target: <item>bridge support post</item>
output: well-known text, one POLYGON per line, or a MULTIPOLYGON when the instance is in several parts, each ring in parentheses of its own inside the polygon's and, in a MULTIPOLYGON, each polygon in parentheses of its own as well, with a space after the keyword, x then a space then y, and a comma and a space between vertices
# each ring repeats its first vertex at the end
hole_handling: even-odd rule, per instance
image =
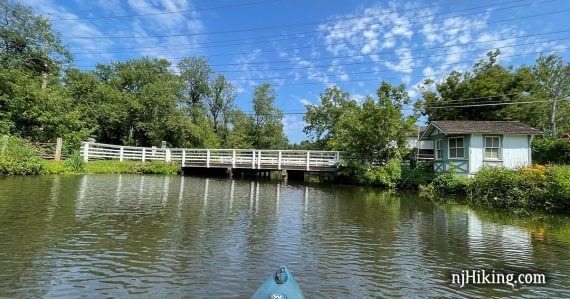
POLYGON ((282 160, 282 151, 279 151, 278 154, 278 170, 281 170, 282 160))
POLYGON ((309 171, 310 169, 310 151, 307 151, 306 154, 306 171, 309 171))
POLYGON ((146 148, 142 148, 142 162, 146 162, 146 148))
POLYGON ((61 161, 62 142, 62 138, 57 138, 56 140, 56 144, 54 158, 55 161, 61 161))
POLYGON ((184 148, 182 151, 182 157, 181 166, 184 167, 185 167, 186 151, 184 148))
POLYGON ((255 160, 256 156, 255 154, 255 150, 253 150, 252 155, 252 169, 255 169, 255 160))
POLYGON ((85 162, 88 162, 89 158, 88 159, 89 153, 89 144, 88 142, 84 142, 83 145, 84 146, 83 151, 83 158, 85 162))
POLYGON ((258 151, 257 162, 257 168, 260 169, 261 169, 261 151, 258 151))
POLYGON ((120 149, 119 154, 119 158, 120 162, 123 162, 124 160, 124 147, 121 146, 120 149))
POLYGON ((210 150, 208 149, 206 153, 206 167, 209 168, 210 166, 210 150))
POLYGON ((235 168, 236 162, 236 151, 234 150, 232 150, 232 168, 235 168))
POLYGON ((336 154, 336 163, 339 163, 340 161, 340 152, 337 151, 336 154))
POLYGON ((166 149, 165 152, 165 161, 168 163, 172 162, 171 161, 171 153, 170 149, 166 149))

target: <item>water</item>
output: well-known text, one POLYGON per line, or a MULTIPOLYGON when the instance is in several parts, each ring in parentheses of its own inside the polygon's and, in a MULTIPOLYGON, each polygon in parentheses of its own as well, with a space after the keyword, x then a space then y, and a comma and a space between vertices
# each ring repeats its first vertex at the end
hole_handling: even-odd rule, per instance
POLYGON ((307 298, 370 297, 466 297, 484 296, 543 297, 570 297, 570 220, 560 216, 537 220, 495 215, 455 205, 437 205, 413 195, 353 187, 321 186, 195 177, 120 175, 0 177, 0 297, 184 297, 199 298, 249 297, 277 266, 286 265, 293 271, 307 298), (547 286, 468 286, 461 288, 449 284, 451 271, 476 268, 547 273, 547 286))

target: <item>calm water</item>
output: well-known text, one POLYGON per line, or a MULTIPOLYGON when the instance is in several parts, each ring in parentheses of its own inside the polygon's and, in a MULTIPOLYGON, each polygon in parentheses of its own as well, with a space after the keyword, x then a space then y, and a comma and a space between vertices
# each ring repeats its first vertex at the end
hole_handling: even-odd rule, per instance
POLYGON ((570 222, 562 216, 536 220, 501 217, 474 211, 462 206, 436 205, 412 195, 351 187, 315 186, 241 180, 170 176, 108 175, 83 176, 0 177, 0 297, 74 297, 78 296, 107 297, 249 297, 277 265, 285 265, 292 269, 307 298, 368 297, 462 297, 487 296, 542 297, 570 297, 570 222), (528 286, 513 288, 506 286, 460 288, 449 284, 451 271, 475 268, 492 268, 511 271, 547 273, 547 286, 528 286))

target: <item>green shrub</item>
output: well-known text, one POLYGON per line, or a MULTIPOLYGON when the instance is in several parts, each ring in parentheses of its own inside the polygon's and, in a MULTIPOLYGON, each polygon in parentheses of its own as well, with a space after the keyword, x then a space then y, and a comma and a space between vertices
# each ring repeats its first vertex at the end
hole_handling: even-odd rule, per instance
POLYGON ((348 166, 349 171, 348 175, 354 179, 357 184, 365 185, 387 187, 391 188, 395 187, 401 176, 401 161, 397 159, 393 159, 383 166, 372 166, 361 163, 353 163, 348 166))
POLYGON ((65 162, 60 161, 46 160, 44 161, 43 162, 43 166, 46 174, 63 174, 68 173, 70 172, 68 168, 65 164, 65 162))
POLYGON ((174 164, 170 164, 160 161, 145 162, 135 161, 130 161, 120 162, 116 160, 101 160, 97 161, 91 161, 86 164, 84 170, 85 173, 131 173, 160 174, 175 174, 181 171, 180 165, 174 164))
POLYGON ((436 194, 466 194, 471 181, 465 177, 460 177, 455 174, 453 170, 442 174, 434 178, 430 185, 429 189, 436 194))
POLYGON ((548 208, 559 210, 570 211, 570 166, 551 166, 545 172, 545 184, 544 193, 545 203, 548 208))
POLYGON ((476 174, 470 186, 470 195, 473 200, 480 201, 496 207, 509 208, 530 208, 543 205, 543 200, 541 188, 545 182, 541 174, 534 171, 527 171, 526 169, 512 170, 501 167, 483 167, 476 174))
POLYGON ((65 161, 65 167, 69 169, 69 171, 77 173, 80 173, 84 171, 85 167, 85 162, 79 151, 75 151, 69 158, 69 159, 65 161))
POLYGON ((426 186, 435 178, 435 174, 433 169, 433 165, 429 164, 425 165, 418 165, 417 167, 403 166, 402 169, 401 177, 397 184, 399 188, 406 189, 418 189, 422 185, 426 186))
POLYGON ((564 140, 556 138, 544 137, 546 138, 537 138, 533 140, 532 145, 532 157, 534 163, 543 164, 570 164, 570 140, 564 140))
POLYGON ((0 174, 15 175, 26 175, 41 174, 45 172, 41 158, 37 157, 36 152, 31 147, 26 145, 23 140, 15 137, 9 137, 0 139, 0 174))

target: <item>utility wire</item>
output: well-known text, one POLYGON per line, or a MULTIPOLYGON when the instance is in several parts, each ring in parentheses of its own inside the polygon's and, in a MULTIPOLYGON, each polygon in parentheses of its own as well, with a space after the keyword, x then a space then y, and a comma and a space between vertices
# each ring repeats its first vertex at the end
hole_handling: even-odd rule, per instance
MULTIPOLYGON (((296 27, 316 24, 320 24, 334 22, 341 20, 360 19, 374 17, 372 16, 357 16, 353 17, 347 17, 324 21, 315 21, 268 26, 234 29, 208 32, 188 33, 178 34, 158 35, 136 36, 69 36, 65 38, 70 39, 139 39, 172 37, 185 36, 215 35, 220 34, 235 33, 259 31, 292 27, 296 27)), ((518 7, 528 6, 556 1, 557 0, 545 0, 541 1, 498 9, 495 10, 511 9, 518 7)), ((512 2, 525 1, 527 0, 517 0, 512 2)), ((378 15, 385 15, 383 14, 375 14, 378 15)))
MULTIPOLYGON (((253 38, 237 39, 218 41, 204 42, 205 45, 213 44, 217 47, 224 46, 231 46, 249 44, 251 43, 237 43, 219 45, 220 43, 224 43, 236 41, 252 40, 256 40, 260 39, 265 42, 270 42, 284 40, 303 38, 322 36, 323 34, 305 36, 308 33, 314 33, 325 32, 325 36, 329 31, 329 29, 320 29, 322 30, 305 31, 285 34, 269 35, 254 37, 253 38), (281 36, 290 37, 283 39, 274 39, 275 37, 279 37, 281 36), (304 35, 298 37, 291 38, 290 35, 304 35)), ((421 17, 432 17, 460 12, 470 10, 507 4, 513 2, 519 2, 525 0, 516 0, 514 1, 501 3, 474 7, 458 10, 424 16, 421 17)), ((358 27, 366 26, 367 27, 371 25, 378 25, 382 24, 377 22, 375 23, 355 26, 341 27, 335 27, 333 32, 340 32, 338 33, 361 31, 364 29, 358 27), (351 29, 345 31, 339 29, 351 29)), ((128 50, 128 49, 151 48, 158 48, 176 46, 194 45, 186 43, 187 44, 182 44, 140 47, 118 48, 115 49, 123 49, 128 50)), ((107 48, 84 48, 81 50, 107 50, 107 48)), ((454 17, 461 17, 471 15, 473 14, 451 16, 454 17)), ((191 48, 184 48, 187 49, 199 49, 204 47, 193 47, 191 48)), ((488 12, 488 11, 474 13, 477 14, 488 12)), ((402 19, 406 21, 411 19, 402 19)), ((415 20, 415 18, 410 20, 415 20)), ((556 0, 549 0, 554 1, 556 0)))

